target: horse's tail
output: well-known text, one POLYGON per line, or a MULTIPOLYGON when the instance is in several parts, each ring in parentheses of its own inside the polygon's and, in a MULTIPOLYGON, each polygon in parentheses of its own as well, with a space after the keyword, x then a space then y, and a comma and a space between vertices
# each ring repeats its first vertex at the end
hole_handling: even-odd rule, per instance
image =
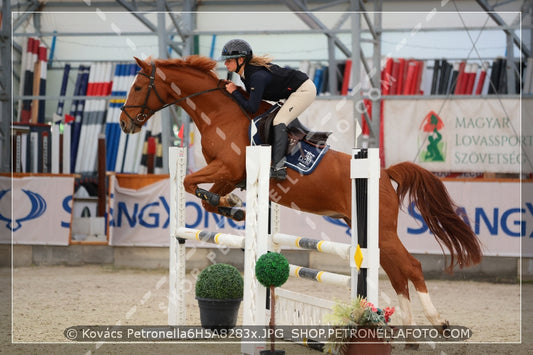
POLYGON ((464 220, 457 215, 455 205, 441 180, 427 170, 407 161, 390 167, 386 170, 390 177, 398 183, 397 193, 401 202, 409 192, 409 206, 414 202, 429 228, 441 246, 446 246, 451 255, 451 261, 446 269, 451 273, 455 264, 461 268, 479 263, 482 257, 482 253, 479 239, 464 220))

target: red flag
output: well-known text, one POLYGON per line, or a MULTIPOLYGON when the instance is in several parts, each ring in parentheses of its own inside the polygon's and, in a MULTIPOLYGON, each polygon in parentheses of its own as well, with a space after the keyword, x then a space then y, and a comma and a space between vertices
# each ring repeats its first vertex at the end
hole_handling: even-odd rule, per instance
POLYGON ((65 114, 65 118, 64 119, 65 123, 67 123, 74 122, 75 121, 75 117, 71 115, 67 114, 65 114))
POLYGON ((180 143, 181 141, 180 146, 183 147, 184 145, 184 124, 182 124, 178 133, 178 138, 180 138, 180 143))

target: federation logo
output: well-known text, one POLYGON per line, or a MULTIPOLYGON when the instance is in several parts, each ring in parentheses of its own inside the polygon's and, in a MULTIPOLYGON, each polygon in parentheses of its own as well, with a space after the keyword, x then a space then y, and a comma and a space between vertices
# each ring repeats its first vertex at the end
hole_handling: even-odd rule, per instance
POLYGON ((305 149, 304 150, 305 155, 298 158, 298 162, 302 164, 306 167, 308 167, 312 165, 316 158, 316 155, 309 151, 305 149))
POLYGON ((423 145, 420 149, 420 155, 419 157, 421 162, 444 162, 446 154, 446 143, 442 141, 442 131, 444 127, 444 123, 437 113, 430 111, 423 120, 419 128, 419 146, 423 145))
MULTIPOLYGON (((8 223, 6 223, 6 227, 14 232, 21 228, 23 222, 30 220, 35 219, 43 215, 46 210, 47 206, 45 199, 40 195, 34 192, 28 190, 22 189, 23 193, 29 198, 31 204, 31 208, 29 212, 26 216, 19 218, 10 218, 3 216, 0 212, 0 221, 4 221, 8 223)), ((2 199, 11 189, 5 190, 0 190, 0 199, 2 199)))

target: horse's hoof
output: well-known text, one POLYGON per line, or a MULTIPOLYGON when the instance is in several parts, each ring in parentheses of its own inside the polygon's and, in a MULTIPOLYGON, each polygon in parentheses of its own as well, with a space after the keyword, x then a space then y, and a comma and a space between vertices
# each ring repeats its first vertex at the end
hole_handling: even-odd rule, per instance
POLYGON ((222 215, 230 218, 236 221, 243 221, 245 218, 245 214, 244 210, 234 207, 218 207, 218 212, 222 215))
POLYGON ((419 344, 412 343, 408 343, 406 344, 405 345, 405 350, 418 350, 419 348, 419 344))
POLYGON ((245 218, 245 212, 243 210, 239 210, 235 212, 233 216, 233 219, 237 221, 243 221, 245 218))
POLYGON ((449 328, 449 321, 447 320, 445 320, 441 325, 437 327, 438 330, 440 334, 444 334, 444 331, 449 328))

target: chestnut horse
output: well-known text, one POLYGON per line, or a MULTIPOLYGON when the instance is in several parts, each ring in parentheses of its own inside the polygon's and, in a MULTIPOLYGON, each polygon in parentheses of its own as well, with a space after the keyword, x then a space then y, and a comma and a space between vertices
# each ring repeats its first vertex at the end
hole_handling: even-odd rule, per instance
MULTIPOLYGON (((120 123, 124 133, 136 133, 152 114, 164 107, 175 104, 181 106, 190 116, 201 133, 201 147, 207 166, 187 176, 184 181, 185 190, 201 199, 204 209, 238 220, 244 219, 241 202, 232 192, 245 178, 245 147, 250 144, 248 133, 250 117, 224 89, 225 81, 219 79, 214 71, 217 62, 205 57, 191 56, 185 59, 151 60, 143 61, 135 58, 141 69, 133 82, 120 117, 120 123), (213 183, 209 191, 198 188, 201 183, 213 183)), ((380 262, 399 298, 402 321, 406 325, 413 324, 409 295, 408 280, 412 282, 419 295, 426 317, 434 326, 447 326, 448 322, 440 316, 430 299, 423 275, 420 262, 407 251, 397 235, 397 221, 401 201, 407 195, 409 203, 414 202, 439 244, 449 250, 451 259, 447 268, 450 272, 456 264, 461 268, 481 262, 482 254, 478 238, 469 227, 456 213, 456 207, 450 198, 442 182, 430 172, 410 162, 404 162, 381 170, 379 200, 379 236, 380 262), (391 182, 392 178, 398 184, 396 191, 391 182)), ((351 202, 350 155, 329 149, 314 172, 304 176, 288 168, 288 179, 282 182, 271 180, 270 199, 276 203, 303 211, 343 219, 350 225, 351 202)), ((261 114, 270 108, 270 104, 264 102, 260 110, 261 114)))

